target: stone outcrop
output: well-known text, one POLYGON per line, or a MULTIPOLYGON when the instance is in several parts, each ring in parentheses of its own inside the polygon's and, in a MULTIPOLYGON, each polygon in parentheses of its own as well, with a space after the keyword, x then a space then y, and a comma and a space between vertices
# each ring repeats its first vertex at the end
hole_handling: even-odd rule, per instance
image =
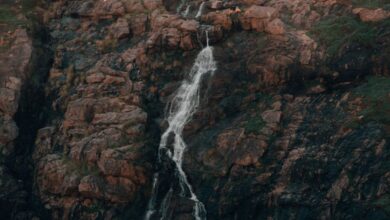
POLYGON ((278 13, 276 9, 271 7, 254 5, 245 10, 245 11, 241 17, 240 19, 241 23, 241 24, 244 30, 254 30, 260 32, 264 31, 269 22, 278 16, 278 13))
MULTIPOLYGON (((387 85, 389 72, 389 40, 386 36, 388 13, 385 9, 368 9, 348 1, 330 0, 307 1, 303 0, 286 1, 282 0, 206 1, 202 16, 196 16, 202 1, 187 1, 169 0, 117 0, 77 1, 62 0, 42 3, 35 9, 51 37, 44 42, 55 54, 46 80, 46 71, 36 68, 42 101, 32 106, 32 92, 24 87, 34 80, 30 71, 35 44, 26 29, 16 28, 0 36, 0 212, 8 219, 142 219, 151 193, 153 173, 160 168, 156 165, 173 166, 167 162, 157 163, 157 150, 161 132, 166 126, 164 110, 172 95, 186 77, 199 50, 206 45, 206 31, 218 67, 213 76, 204 77, 201 92, 201 105, 183 131, 188 148, 184 156, 183 167, 196 194, 206 207, 208 219, 388 219, 389 177, 389 138, 388 99, 390 91, 387 85), (347 29, 348 34, 334 43, 341 43, 334 54, 328 51, 334 47, 325 40, 334 33, 316 32, 314 28, 326 24, 328 18, 347 18, 356 27, 373 31, 348 41, 355 31, 347 29), (24 172, 16 170, 24 159, 28 168, 24 172), (8 203, 21 206, 7 214, 8 203), (29 207, 28 203, 45 208, 42 215, 40 208, 29 207), (26 174, 30 183, 18 179, 26 174), (34 126, 28 125, 29 121, 40 121, 34 126), (19 149, 25 142, 28 147, 19 149)), ((173 219, 192 219, 192 202, 175 196, 171 205, 173 219)), ((166 182, 173 173, 167 173, 159 186, 165 191, 166 182)), ((332 23, 336 28, 345 24, 332 23)))
POLYGON ((357 8, 356 8, 354 10, 353 8, 353 13, 359 15, 360 19, 364 22, 376 22, 384 20, 390 18, 390 11, 387 11, 380 8, 378 9, 357 8))

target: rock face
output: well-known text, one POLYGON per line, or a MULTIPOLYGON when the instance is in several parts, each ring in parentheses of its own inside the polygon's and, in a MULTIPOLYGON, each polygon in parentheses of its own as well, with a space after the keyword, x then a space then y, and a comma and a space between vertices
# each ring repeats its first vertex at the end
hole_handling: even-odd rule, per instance
POLYGON ((353 11, 354 14, 358 14, 360 18, 363 22, 376 22, 381 21, 390 17, 390 11, 387 11, 380 8, 379 9, 375 9, 359 8, 355 8, 353 11))
POLYGON ((260 32, 264 31, 265 28, 268 24, 273 18, 277 17, 278 13, 276 9, 271 7, 254 5, 245 10, 241 19, 242 26, 244 30, 254 30, 260 32))
POLYGON ((5 218, 11 218, 17 215, 24 217, 31 215, 28 211, 24 212, 11 206, 26 206, 23 200, 27 200, 27 193, 24 189, 23 182, 18 177, 13 174, 11 169, 6 165, 8 157, 12 157, 18 147, 15 142, 19 135, 19 129, 15 121, 14 117, 18 109, 20 97, 22 93, 22 88, 31 73, 27 68, 31 61, 32 51, 32 40, 27 34, 26 29, 18 29, 9 33, 8 38, 11 44, 7 50, 0 53, 0 70, 1 74, 0 82, 1 86, 0 91, 0 174, 0 203, 1 205, 0 212, 3 213, 5 218))
MULTIPOLYGON (((196 17, 202 1, 154 0, 99 0, 78 1, 62 0, 41 2, 34 10, 42 28, 47 30, 48 36, 40 38, 20 26, 5 31, 0 37, 0 212, 6 219, 143 219, 151 193, 153 173, 158 170, 157 151, 161 132, 166 126, 164 110, 172 95, 186 77, 198 52, 205 45, 207 32, 218 68, 212 77, 205 77, 201 91, 201 105, 183 132, 188 148, 184 156, 183 167, 200 201, 205 204, 208 219, 390 219, 389 125, 390 70, 389 65, 388 11, 382 8, 372 9, 346 1, 323 0, 319 1, 285 0, 206 1, 203 13, 196 17), (37 51, 40 46, 53 52, 52 59, 37 51), (41 59, 44 66, 34 65, 41 59)), ((193 219, 191 202, 174 196, 171 205, 173 219, 193 219)), ((159 187, 168 191, 165 181, 171 181, 168 176, 159 187)), ((10 11, 25 16, 14 5, 10 11)))

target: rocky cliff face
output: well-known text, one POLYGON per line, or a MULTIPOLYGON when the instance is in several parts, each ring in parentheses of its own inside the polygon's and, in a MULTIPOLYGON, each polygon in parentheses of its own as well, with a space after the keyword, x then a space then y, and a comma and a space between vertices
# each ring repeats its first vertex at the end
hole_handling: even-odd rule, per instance
MULTIPOLYGON (((390 9, 387 1, 329 0, 308 1, 304 0, 284 1, 278 0, 207 1, 199 14, 202 1, 154 0, 92 0, 84 1, 58 0, 37 2, 30 16, 17 7, 19 3, 8 3, 0 8, 0 24, 4 23, 6 28, 0 30, 0 131, 0 213, 8 219, 142 219, 151 194, 153 173, 158 169, 156 159, 161 130, 165 128, 164 113, 166 104, 190 68, 197 54, 205 44, 205 30, 209 35, 218 68, 213 76, 203 81, 201 107, 183 131, 189 150, 185 153, 183 167, 199 199, 205 204, 208 219, 390 219, 390 126, 390 104, 389 51, 390 9)), ((170 210, 170 219, 192 219, 192 205, 175 197, 170 210)))

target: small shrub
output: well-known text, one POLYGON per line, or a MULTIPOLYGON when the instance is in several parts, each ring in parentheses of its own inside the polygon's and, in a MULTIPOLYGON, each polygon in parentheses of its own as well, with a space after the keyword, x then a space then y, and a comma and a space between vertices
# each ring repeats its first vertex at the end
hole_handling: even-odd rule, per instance
POLYGON ((91 166, 85 161, 77 161, 70 158, 64 154, 63 156, 62 154, 62 159, 64 163, 65 164, 69 167, 69 171, 71 172, 75 172, 81 175, 82 176, 91 175, 98 176, 99 174, 99 169, 95 166, 91 166))
POLYGON ((352 0, 352 4, 357 7, 375 8, 381 8, 390 9, 390 0, 352 0))
POLYGON ((374 43, 377 36, 379 34, 376 28, 369 24, 363 23, 352 17, 348 16, 335 17, 333 16, 320 21, 314 26, 310 32, 310 34, 316 36, 322 44, 326 45, 328 54, 331 56, 337 55, 347 44, 358 44, 365 47, 371 47, 374 43))
POLYGON ((106 53, 110 52, 118 46, 118 43, 116 39, 112 38, 108 37, 110 38, 104 38, 106 39, 96 41, 96 44, 98 48, 101 52, 106 53))
POLYGON ((28 13, 32 12, 37 4, 37 0, 21 0, 21 2, 20 2, 23 13, 27 14, 28 13))
POLYGON ((363 99, 365 106, 364 110, 361 112, 364 121, 374 121, 383 124, 390 124, 390 77, 377 77, 379 76, 373 77, 373 76, 368 78, 367 83, 364 84, 354 89, 354 94, 363 97, 363 99))
POLYGON ((256 116, 251 118, 246 122, 245 127, 245 133, 249 134, 253 133, 254 134, 259 134, 260 130, 265 126, 265 122, 264 121, 261 117, 262 116, 256 116))
POLYGON ((17 18, 16 14, 18 13, 9 6, 5 5, 2 6, 0 6, 0 25, 4 25, 15 26, 24 25, 25 23, 25 21, 23 21, 17 18))
POLYGON ((84 210, 88 213, 100 213, 104 211, 103 205, 98 201, 96 201, 96 202, 91 205, 92 206, 86 207, 85 208, 84 210))
POLYGON ((383 209, 386 213, 390 214, 390 197, 389 195, 385 195, 383 196, 372 203, 374 207, 377 207, 383 209))

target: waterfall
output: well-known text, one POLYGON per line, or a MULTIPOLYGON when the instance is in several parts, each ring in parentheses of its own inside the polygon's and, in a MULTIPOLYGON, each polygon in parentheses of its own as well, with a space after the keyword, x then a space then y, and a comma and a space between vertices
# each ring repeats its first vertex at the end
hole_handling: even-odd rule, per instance
POLYGON ((180 13, 180 12, 184 6, 187 2, 187 0, 181 0, 181 1, 177 8, 176 9, 176 13, 180 13))
POLYGON ((195 17, 198 18, 203 14, 203 11, 205 7, 205 2, 202 2, 195 17))
POLYGON ((186 9, 182 14, 183 17, 187 17, 188 16, 190 11, 191 5, 187 5, 186 9))
MULTIPOLYGON (((213 74, 217 67, 213 57, 213 49, 209 46, 209 42, 207 33, 206 31, 207 41, 207 46, 198 54, 189 74, 189 79, 185 79, 175 93, 174 96, 168 105, 166 116, 166 120, 168 123, 168 127, 162 135, 161 138, 159 148, 159 161, 161 161, 161 157, 166 156, 172 161, 174 162, 176 175, 179 182, 180 192, 179 196, 191 199, 194 203, 194 210, 193 214, 196 220, 202 220, 206 219, 206 211, 204 205, 197 197, 191 185, 188 180, 187 176, 182 167, 183 156, 187 147, 182 135, 184 127, 191 119, 191 118, 198 108, 200 100, 200 89, 202 78, 207 74, 213 74), (172 150, 167 147, 169 137, 173 137, 172 150)), ((159 173, 155 173, 153 181, 153 186, 152 195, 149 201, 145 218, 145 220, 149 220, 157 211, 161 220, 166 218, 172 196, 174 192, 172 182, 169 190, 164 197, 159 207, 157 207, 157 197, 158 191, 159 173)))

